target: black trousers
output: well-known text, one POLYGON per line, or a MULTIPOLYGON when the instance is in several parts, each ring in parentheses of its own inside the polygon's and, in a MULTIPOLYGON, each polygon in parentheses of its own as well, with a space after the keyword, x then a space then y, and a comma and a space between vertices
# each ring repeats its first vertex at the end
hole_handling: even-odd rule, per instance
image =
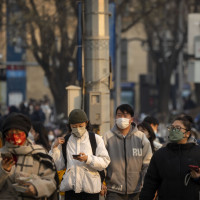
POLYGON ((65 200, 99 200, 99 193, 91 194, 83 192, 80 193, 76 193, 72 190, 68 191, 66 191, 65 194, 65 200))
POLYGON ((108 191, 107 193, 106 200, 139 200, 139 197, 140 193, 126 194, 128 195, 122 194, 121 194, 113 192, 108 191))

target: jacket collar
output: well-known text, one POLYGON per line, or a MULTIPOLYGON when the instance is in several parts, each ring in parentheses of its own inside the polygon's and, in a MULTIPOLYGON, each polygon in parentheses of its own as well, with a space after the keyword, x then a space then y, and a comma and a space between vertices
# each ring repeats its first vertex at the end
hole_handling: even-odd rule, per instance
POLYGON ((168 148, 172 150, 185 150, 190 149, 196 145, 195 143, 190 143, 182 144, 172 143, 168 143, 167 145, 167 149, 168 148))

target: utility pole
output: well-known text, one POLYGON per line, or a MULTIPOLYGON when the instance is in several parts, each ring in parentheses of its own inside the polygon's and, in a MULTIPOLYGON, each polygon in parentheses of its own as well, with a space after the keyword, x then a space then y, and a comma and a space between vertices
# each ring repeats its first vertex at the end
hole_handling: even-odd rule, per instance
POLYGON ((98 132, 102 135, 110 129, 110 100, 109 77, 110 73, 109 66, 109 23, 108 0, 84 0, 84 10, 85 22, 84 26, 85 30, 84 39, 84 53, 85 69, 85 73, 86 105, 86 111, 89 115, 90 122, 98 132))
POLYGON ((117 21, 117 51, 116 53, 117 55, 115 75, 115 108, 120 105, 121 97, 121 16, 122 15, 118 14, 117 21))
MULTIPOLYGON (((178 61, 178 71, 177 69, 178 73, 178 98, 177 98, 178 100, 179 110, 182 111, 183 107, 182 93, 183 83, 183 50, 181 50, 179 54, 178 61)), ((179 42, 181 45, 181 43, 183 39, 183 35, 180 31, 183 30, 183 1, 181 0, 179 7, 179 30, 180 30, 179 37, 179 42)))

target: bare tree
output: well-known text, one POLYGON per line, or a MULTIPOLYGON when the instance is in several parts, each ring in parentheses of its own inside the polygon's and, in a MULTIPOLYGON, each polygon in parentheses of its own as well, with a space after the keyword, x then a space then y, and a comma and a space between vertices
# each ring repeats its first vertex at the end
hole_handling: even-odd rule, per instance
MULTIPOLYGON (((187 16, 184 9, 180 9, 180 5, 181 1, 177 0, 176 1, 172 0, 172 1, 161 0, 164 5, 158 9, 153 11, 148 17, 144 16, 143 20, 144 26, 147 36, 147 42, 149 49, 149 53, 155 64, 156 68, 156 73, 157 83, 159 91, 159 99, 158 112, 164 115, 168 115, 168 106, 170 95, 170 80, 172 71, 176 69, 178 64, 178 57, 184 46, 186 41, 187 25, 186 20, 187 16), (183 22, 182 30, 179 24, 180 18, 180 12, 184 12, 182 13, 184 24, 183 22)), ((142 10, 145 12, 149 5, 150 1, 141 0, 140 2, 142 10)))
POLYGON ((19 16, 12 19, 10 25, 14 27, 21 36, 25 44, 24 47, 30 49, 36 60, 45 72, 55 103, 57 113, 66 113, 67 109, 67 99, 65 87, 70 84, 74 84, 76 79, 76 69, 71 67, 75 65, 75 58, 72 56, 75 49, 76 43, 77 19, 77 14, 76 1, 72 0, 51 0, 47 1, 29 0, 26 1, 22 0, 13 0, 12 3, 8 3, 7 7, 17 6, 17 7, 20 12, 19 16), (24 33, 24 29, 26 32, 25 37, 23 37, 24 33))
POLYGON ((165 116, 169 113, 168 107, 170 96, 170 81, 173 70, 177 70, 177 67, 179 63, 179 59, 178 59, 180 52, 183 52, 184 47, 186 43, 187 33, 187 14, 192 11, 196 9, 197 1, 193 0, 147 0, 130 0, 121 2, 123 6, 117 10, 121 13, 125 13, 121 9, 125 8, 125 4, 129 4, 129 11, 131 7, 131 10, 128 17, 132 17, 129 24, 125 24, 125 27, 123 27, 122 31, 127 31, 139 22, 143 24, 146 33, 147 39, 147 44, 150 57, 154 64, 155 68, 155 75, 159 93, 158 102, 158 107, 157 111, 165 116))
MULTIPOLYGON (((200 11, 200 1, 196 0, 193 0, 190 5, 191 11, 192 9, 194 13, 199 13, 200 11)), ((200 106, 200 84, 198 83, 196 83, 195 86, 195 92, 197 105, 200 106)))
MULTIPOLYGON (((156 67, 156 72, 157 82, 159 90, 159 99, 158 112, 164 115, 168 114, 168 106, 170 95, 170 80, 173 70, 176 70, 178 72, 177 68, 179 64, 179 54, 184 51, 184 47, 187 41, 187 23, 188 13, 193 12, 197 5, 195 4, 196 2, 192 0, 161 0, 157 1, 160 3, 162 2, 164 6, 154 10, 149 16, 143 18, 144 25, 147 36, 147 42, 149 47, 149 51, 150 55, 154 62, 156 67)), ((148 9, 150 1, 141 0, 140 2, 142 10, 148 9)), ((151 3, 156 3, 156 0, 151 3)), ((179 97, 182 94, 178 93, 179 97)), ((178 73, 176 74, 181 78, 178 73)), ((183 71, 183 66, 181 66, 183 71)))

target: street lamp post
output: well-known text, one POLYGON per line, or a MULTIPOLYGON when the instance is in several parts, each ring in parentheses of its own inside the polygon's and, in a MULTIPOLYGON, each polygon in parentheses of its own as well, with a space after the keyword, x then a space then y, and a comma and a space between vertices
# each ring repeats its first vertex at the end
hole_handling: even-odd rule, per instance
POLYGON ((84 5, 84 9, 85 23, 84 25, 85 29, 84 38, 84 56, 85 76, 86 102, 86 110, 89 115, 90 120, 91 124, 95 126, 100 132, 101 135, 110 129, 110 101, 109 78, 110 73, 109 66, 109 23, 108 0, 85 0, 84 5))

